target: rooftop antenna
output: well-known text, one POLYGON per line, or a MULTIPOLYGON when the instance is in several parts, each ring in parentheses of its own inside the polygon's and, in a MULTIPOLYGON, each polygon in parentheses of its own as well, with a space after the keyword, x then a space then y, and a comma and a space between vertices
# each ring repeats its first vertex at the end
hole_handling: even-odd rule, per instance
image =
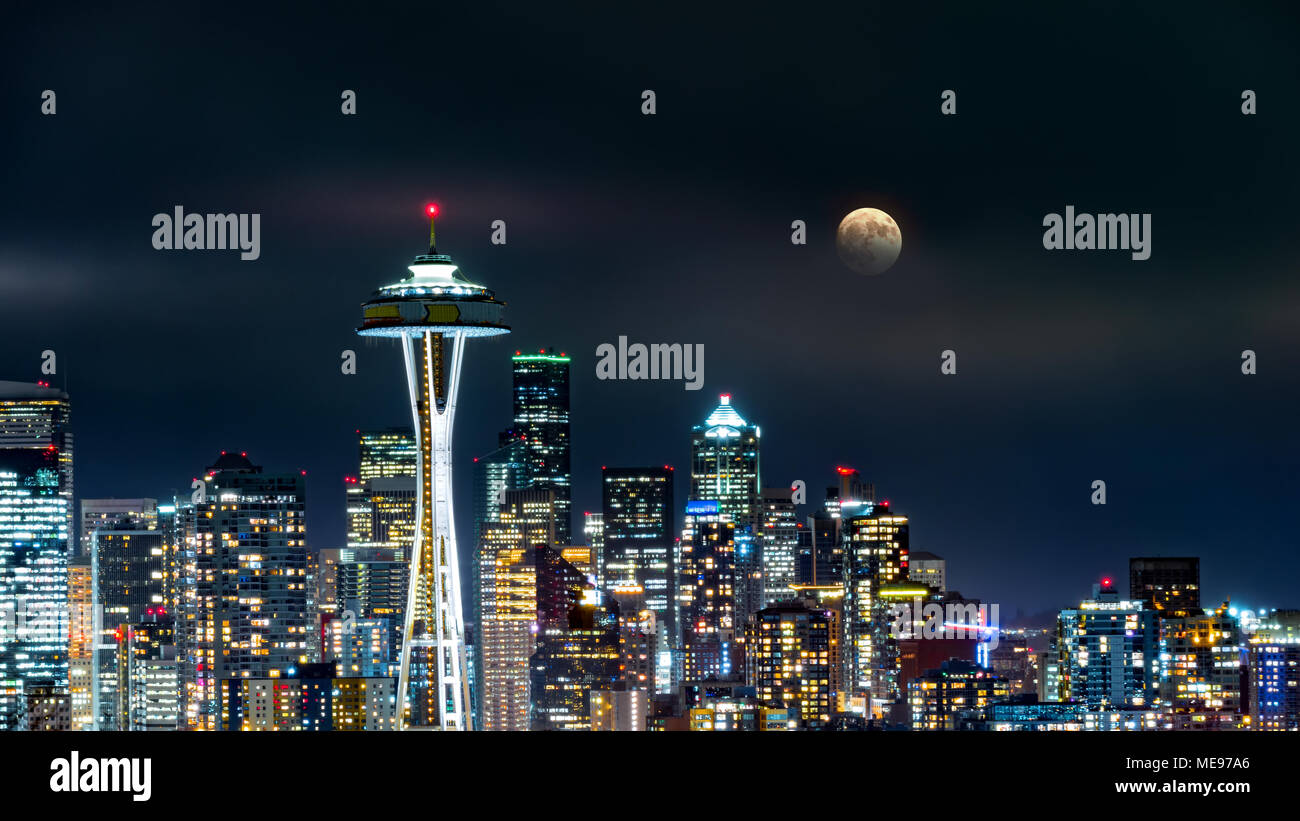
POLYGON ((429 218, 430 223, 429 246, 428 254, 433 255, 437 253, 436 248, 435 219, 439 212, 438 206, 432 202, 426 205, 426 213, 429 218))

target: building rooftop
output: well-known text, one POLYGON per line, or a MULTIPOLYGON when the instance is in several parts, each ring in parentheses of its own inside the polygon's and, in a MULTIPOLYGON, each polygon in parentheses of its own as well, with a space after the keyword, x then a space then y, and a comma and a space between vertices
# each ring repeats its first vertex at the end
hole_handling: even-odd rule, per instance
POLYGON ((919 560, 930 561, 942 561, 944 558, 931 552, 923 551, 910 551, 910 560, 915 561, 919 560))
POLYGON ((27 400, 44 400, 57 399, 68 400, 68 396, 64 391, 42 384, 0 380, 0 401, 27 400))
POLYGON ((731 396, 723 393, 720 397, 720 403, 717 407, 705 420, 705 427, 711 428, 719 426, 736 427, 743 427, 747 425, 746 421, 731 405, 731 396))

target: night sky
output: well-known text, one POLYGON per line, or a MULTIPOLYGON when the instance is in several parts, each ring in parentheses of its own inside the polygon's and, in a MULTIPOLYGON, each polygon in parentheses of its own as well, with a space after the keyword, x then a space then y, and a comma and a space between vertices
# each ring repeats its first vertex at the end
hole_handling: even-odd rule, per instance
POLYGON ((1187 2, 1173 13, 1111 5, 967 4, 883 11, 784 4, 726 13, 650 4, 570 10, 480 3, 394 8, 311 4, 296 12, 228 5, 37 16, 38 3, 7 12, 0 40, 3 182, 0 204, 0 379, 39 380, 40 351, 52 348, 73 401, 78 498, 181 493, 221 449, 245 450, 269 471, 307 470, 311 547, 340 547, 344 537, 342 476, 356 472, 355 428, 409 423, 399 348, 356 338, 360 302, 425 250, 424 202, 442 203, 438 247, 507 302, 512 335, 469 345, 456 436, 461 547, 468 551, 470 466, 511 420, 510 358, 516 349, 558 348, 572 356, 574 512, 599 508, 600 465, 675 464, 684 500, 690 431, 725 393, 762 432, 764 486, 804 479, 816 503, 839 463, 855 466, 912 522, 911 547, 947 557, 951 587, 1002 607, 1003 620, 1078 603, 1102 574, 1125 578, 1129 555, 1201 555, 1205 604, 1227 597, 1248 606, 1296 606, 1297 401, 1300 397, 1300 232, 1296 231, 1300 27, 1283 13, 1187 2), (679 382, 597 381, 594 349, 622 334, 632 341, 705 344, 705 389, 688 393, 679 382), (261 213, 261 259, 245 263, 231 251, 154 251, 151 218, 180 204, 188 211, 261 213), (1069 205, 1082 212, 1152 213, 1152 253, 1044 251, 1042 218, 1069 205), (890 211, 904 232, 901 259, 881 277, 858 276, 838 261, 832 237, 841 215, 863 205, 890 211), (941 350, 957 351, 958 375, 939 374, 941 350), (957 91, 957 116, 940 116, 941 91, 957 91), (359 374, 340 374, 342 350, 358 351, 359 374), (790 244, 791 220, 807 221, 809 244, 790 244), (341 90, 357 91, 358 115, 340 114, 341 90), (1241 115, 1241 90, 1257 91, 1259 114, 1241 115), (41 90, 57 92, 57 115, 40 115, 41 90), (1090 504, 1092 480, 1107 481, 1108 505, 1090 504), (489 224, 506 220, 508 245, 491 245, 489 224), (1244 348, 1258 352, 1259 374, 1241 375, 1244 348), (656 91, 658 114, 641 115, 641 90, 656 91))

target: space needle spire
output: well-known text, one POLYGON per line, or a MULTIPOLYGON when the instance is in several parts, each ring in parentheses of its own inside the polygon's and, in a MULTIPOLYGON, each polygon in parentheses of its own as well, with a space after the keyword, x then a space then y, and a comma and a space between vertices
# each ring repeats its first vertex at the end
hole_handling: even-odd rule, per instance
POLYGON ((363 320, 358 335, 396 338, 402 347, 417 448, 417 524, 409 558, 410 568, 403 629, 398 693, 401 729, 470 730, 470 708, 457 546, 452 505, 452 433, 466 339, 510 333, 503 316, 504 306, 491 290, 468 280, 449 256, 437 253, 434 222, 440 208, 431 202, 424 210, 430 221, 429 250, 407 266, 411 276, 377 290, 363 305, 363 320))

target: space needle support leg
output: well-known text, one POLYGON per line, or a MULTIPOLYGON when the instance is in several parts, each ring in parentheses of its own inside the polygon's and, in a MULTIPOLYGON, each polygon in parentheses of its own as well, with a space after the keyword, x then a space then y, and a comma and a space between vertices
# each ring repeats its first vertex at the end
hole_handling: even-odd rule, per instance
MULTIPOLYGON (((397 697, 398 703, 397 729, 406 729, 410 679, 409 675, 418 582, 420 574, 423 540, 423 511, 424 497, 417 486, 416 524, 413 548, 409 558, 408 587, 403 622, 403 639, 401 651, 397 697)), ((416 359, 418 355, 415 337, 403 335, 402 344, 413 421, 417 458, 417 476, 423 477, 423 457, 422 428, 417 385, 416 359)))

